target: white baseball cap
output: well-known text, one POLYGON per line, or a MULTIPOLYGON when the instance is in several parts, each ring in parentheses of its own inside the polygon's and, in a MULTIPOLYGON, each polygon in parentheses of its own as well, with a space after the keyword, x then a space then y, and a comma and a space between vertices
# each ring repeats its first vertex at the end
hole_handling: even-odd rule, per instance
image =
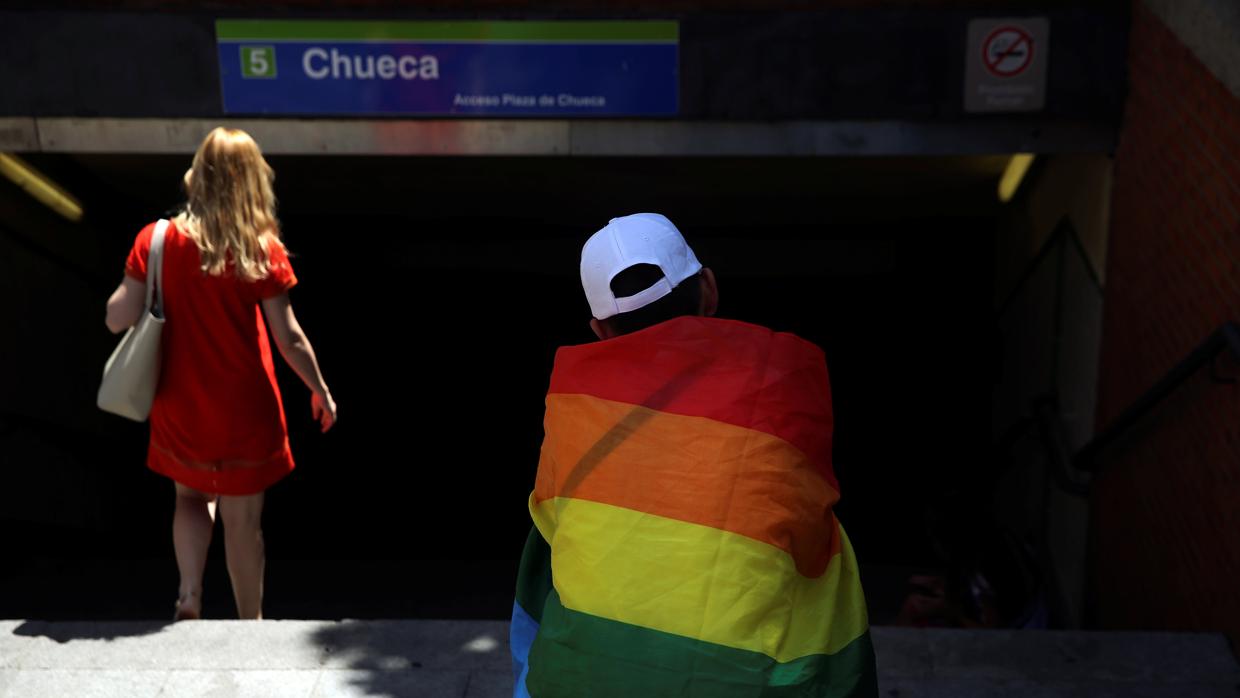
POLYGON ((674 224, 662 214, 639 213, 613 219, 603 228, 590 237, 583 247, 580 267, 582 284, 594 318, 601 320, 643 307, 667 295, 684 280, 698 273, 702 266, 674 224), (646 289, 630 296, 615 298, 610 286, 612 279, 622 271, 638 264, 651 264, 662 270, 664 277, 646 289))

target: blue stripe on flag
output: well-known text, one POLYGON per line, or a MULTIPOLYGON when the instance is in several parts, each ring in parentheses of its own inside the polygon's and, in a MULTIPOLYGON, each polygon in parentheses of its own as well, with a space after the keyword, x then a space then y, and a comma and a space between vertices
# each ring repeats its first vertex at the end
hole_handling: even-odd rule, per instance
POLYGON ((518 603, 514 602, 513 607, 512 620, 510 626, 510 648, 512 655, 515 684, 514 689, 514 698, 530 698, 526 685, 526 679, 529 670, 528 663, 529 653, 539 628, 539 623, 532 618, 518 603))

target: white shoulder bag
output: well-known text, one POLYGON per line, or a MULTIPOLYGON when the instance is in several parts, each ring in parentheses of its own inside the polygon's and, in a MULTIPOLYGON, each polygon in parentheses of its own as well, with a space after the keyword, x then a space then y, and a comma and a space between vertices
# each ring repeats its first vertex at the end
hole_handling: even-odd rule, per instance
POLYGON ((140 422, 148 418, 159 381, 161 334, 165 322, 163 297, 162 264, 165 236, 170 221, 162 219, 157 222, 153 233, 147 264, 146 296, 143 314, 137 325, 129 329, 105 365, 103 377, 97 398, 97 404, 100 409, 140 422))

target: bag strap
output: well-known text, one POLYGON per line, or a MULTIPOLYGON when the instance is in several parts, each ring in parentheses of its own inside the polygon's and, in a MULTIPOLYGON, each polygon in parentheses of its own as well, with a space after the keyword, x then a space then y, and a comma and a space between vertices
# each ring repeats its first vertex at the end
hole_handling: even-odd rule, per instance
POLYGON ((147 263, 147 280, 145 306, 147 310, 159 317, 163 316, 162 260, 166 231, 170 222, 166 219, 160 219, 156 224, 153 233, 147 263))

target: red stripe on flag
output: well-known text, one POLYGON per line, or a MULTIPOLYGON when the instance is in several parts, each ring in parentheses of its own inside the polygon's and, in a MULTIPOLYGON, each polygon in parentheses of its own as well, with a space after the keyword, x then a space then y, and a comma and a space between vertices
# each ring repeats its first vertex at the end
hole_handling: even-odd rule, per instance
POLYGON ((824 356, 820 348, 796 336, 737 321, 685 316, 631 334, 595 343, 561 348, 556 356, 549 393, 586 394, 669 413, 703 417, 764 432, 785 440, 801 450, 834 489, 839 490, 831 465, 833 422, 829 380, 824 356))

